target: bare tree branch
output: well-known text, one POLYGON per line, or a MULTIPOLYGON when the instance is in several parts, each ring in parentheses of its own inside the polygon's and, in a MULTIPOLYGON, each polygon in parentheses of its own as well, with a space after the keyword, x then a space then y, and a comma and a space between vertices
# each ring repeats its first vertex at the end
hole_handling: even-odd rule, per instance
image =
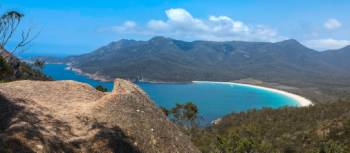
MULTIPOLYGON (((18 12, 14 11, 9 11, 5 13, 0 17, 0 51, 2 50, 9 49, 6 46, 14 36, 17 31, 20 24, 24 15, 18 12)), ((33 41, 39 34, 39 33, 31 37, 32 33, 32 29, 30 27, 29 29, 25 31, 21 31, 18 40, 12 50, 6 50, 11 54, 4 57, 5 59, 9 56, 12 55, 21 48, 23 48, 33 41)))
POLYGON ((21 35, 21 39, 20 40, 16 45, 14 48, 14 49, 11 50, 10 53, 13 54, 20 48, 24 47, 31 43, 39 34, 38 32, 36 35, 35 35, 31 37, 32 29, 30 28, 26 31, 22 31, 21 35))

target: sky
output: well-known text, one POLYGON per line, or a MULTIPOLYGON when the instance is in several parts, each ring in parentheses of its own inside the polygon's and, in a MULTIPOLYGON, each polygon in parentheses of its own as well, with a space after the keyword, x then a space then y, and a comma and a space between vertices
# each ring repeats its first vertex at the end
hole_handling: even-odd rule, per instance
POLYGON ((155 36, 164 36, 187 41, 200 40, 223 41, 230 41, 234 40, 249 41, 275 42, 290 39, 295 39, 307 46, 319 51, 341 48, 350 44, 350 0, 344 0, 228 0, 0 0, 0 12, 14 10, 22 12, 25 16, 20 30, 31 28, 38 35, 28 48, 29 52, 43 54, 80 54, 92 51, 113 41, 125 39, 147 40, 155 36))

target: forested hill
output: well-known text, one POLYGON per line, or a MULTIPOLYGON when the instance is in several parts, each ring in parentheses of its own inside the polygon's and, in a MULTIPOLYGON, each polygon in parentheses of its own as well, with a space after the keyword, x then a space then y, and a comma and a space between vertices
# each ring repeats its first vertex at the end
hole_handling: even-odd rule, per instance
POLYGON ((271 153, 350 153, 350 116, 349 112, 350 106, 350 102, 337 102, 330 104, 321 104, 309 107, 299 108, 290 108, 270 109, 254 110, 228 115, 215 125, 199 131, 194 135, 193 140, 198 147, 204 152, 221 152, 225 153, 232 152, 248 152, 271 153))
POLYGON ((35 69, 34 67, 27 63, 23 62, 15 56, 10 53, 4 49, 0 49, 0 82, 8 81, 21 80, 50 80, 50 78, 42 73, 40 69, 40 68, 35 69))
POLYGON ((274 43, 233 41, 224 42, 198 41, 188 42, 162 37, 155 37, 148 41, 122 40, 108 44, 90 53, 78 56, 73 56, 66 59, 76 67, 81 69, 85 72, 102 74, 108 78, 120 78, 137 79, 141 77, 147 80, 158 81, 167 81, 180 82, 196 80, 204 80, 227 81, 251 77, 257 79, 269 82, 281 82, 296 85, 303 85, 325 83, 336 79, 338 84, 350 84, 350 67, 346 66, 350 64, 350 46, 339 50, 320 52, 308 48, 293 39, 274 43))

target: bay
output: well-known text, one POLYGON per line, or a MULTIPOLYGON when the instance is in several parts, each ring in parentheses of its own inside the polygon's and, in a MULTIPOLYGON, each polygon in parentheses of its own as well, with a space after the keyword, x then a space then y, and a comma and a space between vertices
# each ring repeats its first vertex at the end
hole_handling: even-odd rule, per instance
MULTIPOLYGON (((229 84, 210 82, 182 83, 154 83, 136 82, 136 84, 142 88, 158 106, 169 108, 173 107, 178 103, 192 102, 198 106, 202 124, 207 124, 216 119, 233 112, 239 112, 254 109, 260 109, 264 107, 275 108, 286 106, 298 106, 298 103, 293 99, 284 95, 269 91, 250 87, 240 86, 229 84)), ((101 85, 107 88, 110 92, 113 87, 113 82, 103 82, 91 79, 89 77, 81 75, 73 71, 66 69, 66 65, 62 64, 46 64, 43 72, 56 80, 73 80, 89 84, 94 87, 98 85, 101 85)))

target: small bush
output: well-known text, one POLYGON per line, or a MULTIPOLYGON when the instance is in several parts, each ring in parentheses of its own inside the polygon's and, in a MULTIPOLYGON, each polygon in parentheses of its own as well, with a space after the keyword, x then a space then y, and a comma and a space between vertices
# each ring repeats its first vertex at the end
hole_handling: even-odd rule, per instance
POLYGON ((107 92, 108 91, 107 88, 106 88, 101 85, 99 85, 94 88, 97 90, 103 92, 107 92))

